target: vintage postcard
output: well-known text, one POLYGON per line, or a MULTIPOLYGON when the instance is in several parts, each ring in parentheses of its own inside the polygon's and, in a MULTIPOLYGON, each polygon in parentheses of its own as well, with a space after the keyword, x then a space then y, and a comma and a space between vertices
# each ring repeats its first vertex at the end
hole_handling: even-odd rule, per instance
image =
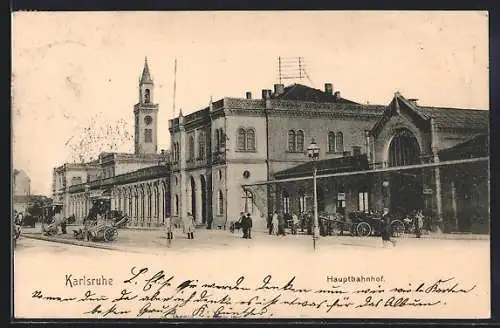
POLYGON ((12 210, 13 318, 18 319, 78 319, 347 318, 455 319, 490 318, 490 230, 488 13, 475 11, 303 11, 182 12, 14 12, 12 28, 12 79, 13 179, 12 210))

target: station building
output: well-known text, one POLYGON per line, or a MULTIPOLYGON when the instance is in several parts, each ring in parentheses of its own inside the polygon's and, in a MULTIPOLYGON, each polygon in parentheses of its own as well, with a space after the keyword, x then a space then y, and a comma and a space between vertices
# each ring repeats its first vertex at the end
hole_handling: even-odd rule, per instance
POLYGON ((172 162, 171 196, 172 216, 180 218, 191 212, 200 225, 207 224, 214 227, 224 227, 239 216, 240 211, 252 213, 256 227, 264 229, 268 215, 274 211, 281 213, 312 211, 312 164, 305 151, 313 138, 320 149, 318 175, 338 174, 330 177, 325 176, 318 180, 318 210, 325 213, 362 211, 377 210, 387 207, 394 213, 404 215, 421 208, 435 225, 446 231, 473 231, 471 220, 463 211, 472 199, 481 205, 475 215, 482 217, 479 230, 488 230, 489 207, 488 140, 484 135, 488 131, 489 111, 465 109, 419 106, 415 99, 407 99, 397 91, 389 105, 366 105, 342 98, 339 91, 334 91, 331 83, 325 83, 324 91, 297 84, 287 86, 276 84, 273 90, 263 90, 261 99, 253 99, 249 92, 245 98, 223 98, 202 109, 185 116, 181 114, 170 122, 172 162), (460 160, 472 157, 461 145, 477 138, 482 139, 482 153, 468 166, 460 160), (448 167, 449 161, 440 165, 441 158, 454 147, 456 164, 448 167), (473 196, 465 186, 469 183, 475 184, 473 196), (482 174, 466 173, 471 165, 482 174), (407 170, 411 165, 424 165, 418 169, 407 170), (466 172, 461 177, 452 172, 466 172), (464 175, 478 180, 470 182, 464 175))
POLYGON ((274 211, 281 213, 312 211, 312 163, 305 152, 313 139, 320 149, 319 159, 315 163, 318 170, 318 210, 325 213, 379 210, 386 206, 394 213, 402 214, 421 208, 443 231, 487 231, 489 227, 489 110, 432 107, 419 105, 415 99, 407 98, 397 92, 389 104, 367 105, 343 98, 331 83, 325 83, 322 90, 299 84, 288 85, 276 84, 273 90, 263 89, 260 97, 254 98, 249 91, 242 98, 226 97, 210 102, 208 106, 185 115, 181 113, 169 121, 170 150, 157 153, 157 118, 159 107, 154 101, 154 84, 146 61, 139 84, 139 102, 134 106, 135 150, 134 154, 102 153, 96 161, 78 164, 66 164, 54 170, 54 197, 63 200, 66 217, 74 213, 80 221, 88 211, 89 201, 93 194, 111 196, 113 208, 130 215, 132 225, 160 226, 169 215, 178 223, 191 212, 198 226, 224 229, 243 212, 252 213, 255 229, 265 229, 267 216, 274 211))

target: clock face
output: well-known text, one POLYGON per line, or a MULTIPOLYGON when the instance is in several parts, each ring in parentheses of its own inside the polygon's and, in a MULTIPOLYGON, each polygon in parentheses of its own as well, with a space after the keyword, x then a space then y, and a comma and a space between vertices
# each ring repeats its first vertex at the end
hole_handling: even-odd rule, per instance
POLYGON ((148 115, 149 116, 145 116, 144 121, 146 125, 150 125, 152 122, 152 117, 148 115))

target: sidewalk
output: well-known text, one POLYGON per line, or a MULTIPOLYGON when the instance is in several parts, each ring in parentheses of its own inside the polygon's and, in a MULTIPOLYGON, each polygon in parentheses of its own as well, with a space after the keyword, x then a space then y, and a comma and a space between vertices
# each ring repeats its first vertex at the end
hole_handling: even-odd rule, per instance
MULTIPOLYGON (((288 234, 284 237, 273 236, 264 232, 252 231, 253 239, 249 240, 241 238, 243 232, 239 231, 231 233, 227 230, 197 228, 195 234, 195 241, 188 240, 181 229, 174 229, 174 240, 169 244, 161 228, 140 229, 130 228, 119 229, 119 235, 117 240, 113 242, 96 242, 76 240, 73 235, 73 230, 80 226, 68 226, 66 235, 48 236, 41 235, 41 227, 23 229, 22 237, 86 247, 137 253, 149 253, 162 252, 170 248, 169 251, 202 248, 247 247, 251 244, 264 246, 268 244, 273 244, 279 239, 282 246, 299 244, 312 237, 305 234, 292 235, 288 234)), ((379 241, 379 237, 359 237, 347 235, 343 236, 331 236, 321 237, 322 243, 334 245, 347 245, 351 244, 362 245, 370 245, 379 241)), ((421 240, 453 240, 457 241, 466 240, 481 240, 485 241, 489 240, 489 235, 455 234, 431 234, 422 235, 421 240)), ((412 243, 418 239, 413 235, 404 235, 397 238, 403 242, 407 240, 412 243)))

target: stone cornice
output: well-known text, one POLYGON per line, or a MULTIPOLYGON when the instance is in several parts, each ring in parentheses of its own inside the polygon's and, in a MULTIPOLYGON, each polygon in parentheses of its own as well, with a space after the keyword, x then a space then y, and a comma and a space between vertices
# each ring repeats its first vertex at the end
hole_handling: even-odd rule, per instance
POLYGON ((311 112, 307 111, 287 110, 277 110, 279 111, 268 110, 268 117, 290 117, 313 118, 331 118, 349 120, 365 121, 367 119, 371 119, 376 120, 380 118, 382 114, 378 113, 358 112, 360 113, 352 112, 343 112, 339 111, 325 112, 311 112))
POLYGON ((463 127, 465 128, 455 127, 444 127, 436 126, 436 130, 439 132, 443 132, 462 133, 466 132, 475 133, 482 133, 486 132, 485 129, 473 128, 463 127))
POLYGON ((244 158, 238 159, 240 158, 235 158, 229 159, 229 157, 226 161, 226 163, 231 164, 265 164, 266 162, 265 158, 244 158))
POLYGON ((159 178, 168 178, 170 173, 170 168, 167 166, 154 166, 115 176, 97 180, 86 183, 75 185, 69 187, 69 192, 72 193, 80 192, 84 191, 85 185, 88 184, 91 190, 98 189, 102 187, 126 184, 140 181, 144 181, 151 180, 159 178))

